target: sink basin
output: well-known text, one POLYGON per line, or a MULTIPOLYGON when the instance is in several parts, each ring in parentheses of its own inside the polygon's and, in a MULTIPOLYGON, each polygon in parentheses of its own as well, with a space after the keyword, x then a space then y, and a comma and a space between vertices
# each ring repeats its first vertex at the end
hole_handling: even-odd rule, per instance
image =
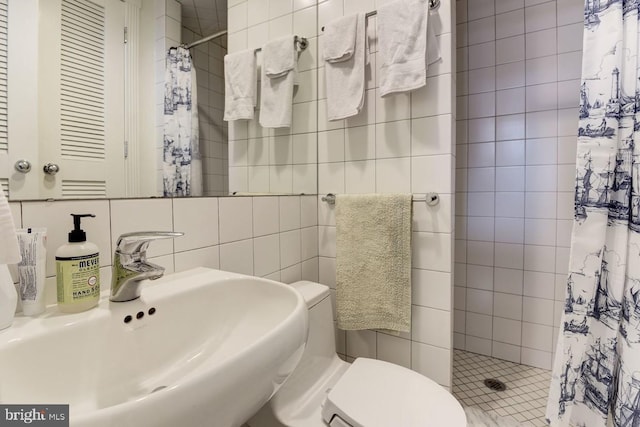
POLYGON ((301 357, 307 335, 307 309, 302 297, 289 286, 273 281, 205 268, 197 268, 186 272, 169 275, 143 285, 141 299, 113 304, 105 294, 97 308, 78 314, 60 314, 54 306, 39 318, 16 317, 12 327, 0 333, 0 403, 39 404, 70 404, 70 426, 171 427, 240 426, 267 401, 292 372, 301 357))

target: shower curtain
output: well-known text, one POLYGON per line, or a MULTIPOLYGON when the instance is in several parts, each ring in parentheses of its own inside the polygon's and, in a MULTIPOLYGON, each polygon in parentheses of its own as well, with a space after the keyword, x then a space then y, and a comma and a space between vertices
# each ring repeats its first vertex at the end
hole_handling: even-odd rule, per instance
POLYGON ((638 0, 585 0, 584 49, 580 98, 575 189, 575 216, 565 300, 546 415, 552 426, 633 426, 640 426, 640 183, 640 146, 636 146, 636 139, 640 142, 640 86, 638 82, 638 55, 639 43, 638 0))
POLYGON ((166 60, 165 79, 164 114, 163 165, 163 193, 165 197, 197 196, 202 194, 202 170, 199 146, 198 113, 196 93, 196 71, 192 64, 192 60, 188 49, 181 47, 169 49, 166 60))

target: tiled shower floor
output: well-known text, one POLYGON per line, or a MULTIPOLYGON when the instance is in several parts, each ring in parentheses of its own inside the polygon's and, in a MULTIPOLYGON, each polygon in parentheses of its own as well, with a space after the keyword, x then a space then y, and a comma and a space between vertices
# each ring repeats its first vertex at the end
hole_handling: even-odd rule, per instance
POLYGON ((489 414, 497 415, 508 420, 517 421, 523 426, 548 426, 544 417, 550 379, 550 371, 514 363, 490 357, 459 350, 455 350, 453 366, 453 394, 463 406, 469 406, 478 408, 489 414), (482 381, 487 378, 494 378, 503 381, 507 386, 506 391, 494 391, 485 386, 482 381))

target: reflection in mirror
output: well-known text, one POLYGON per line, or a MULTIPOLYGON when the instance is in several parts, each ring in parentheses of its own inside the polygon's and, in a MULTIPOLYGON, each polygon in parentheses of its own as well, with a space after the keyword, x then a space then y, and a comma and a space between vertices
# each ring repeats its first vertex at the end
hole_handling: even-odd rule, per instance
MULTIPOLYGON (((0 55, 0 104, 0 154, 0 184, 13 200, 143 197, 164 195, 163 171, 167 171, 165 143, 165 62, 169 48, 194 41, 226 27, 226 0, 204 2, 165 0, 0 0, 0 34, 0 43, 7 40, 6 55, 0 55), (8 129, 8 137, 2 138, 2 131, 8 129), (3 96, 3 84, 7 89, 8 96, 3 96), (208 6, 197 9, 198 3, 208 6)), ((191 49, 197 82, 197 121, 193 156, 198 160, 200 191, 193 194, 211 196, 228 194, 227 173, 227 128, 222 119, 224 92, 222 60, 226 50, 226 37, 219 37, 191 49)), ((174 149, 172 160, 183 168, 185 158, 176 158, 174 149)))
MULTIPOLYGON (((188 47, 196 72, 196 92, 198 111, 199 143, 199 157, 195 162, 195 169, 201 169, 195 176, 201 176, 202 186, 202 195, 211 196, 219 196, 228 194, 228 164, 227 123, 223 121, 224 99, 224 74, 223 59, 227 52, 226 46, 227 4, 226 0, 209 0, 205 1, 179 0, 181 14, 180 41, 188 47)), ((175 26, 175 18, 169 15, 167 24, 175 26)), ((167 13, 171 13, 172 3, 168 2, 167 13)), ((199 195, 196 191, 191 195, 199 195)))
MULTIPOLYGON (((228 39, 229 54, 262 47, 266 42, 290 35, 307 38, 308 46, 298 54, 296 82, 293 93, 292 127, 271 129, 259 125, 260 109, 256 110, 253 120, 240 120, 229 123, 229 188, 231 192, 244 193, 317 194, 318 180, 318 108, 319 66, 317 58, 319 36, 317 30, 318 0, 295 2, 229 2, 228 21, 229 30, 228 39)), ((257 60, 260 68, 263 55, 258 55, 257 60)))
MULTIPOLYGON (((223 121, 224 93, 223 58, 227 51, 227 36, 217 37, 190 49, 195 71, 198 126, 197 142, 184 136, 183 129, 196 127, 173 123, 173 139, 167 143, 165 137, 165 96, 175 92, 165 86, 166 60, 170 48, 191 43, 226 29, 228 7, 238 7, 237 1, 228 6, 225 0, 0 0, 0 25, 5 22, 6 55, 0 58, 0 105, 0 145, 0 185, 12 200, 145 197, 164 197, 166 181, 162 176, 175 171, 197 177, 202 191, 185 191, 181 179, 173 179, 168 195, 198 194, 209 196, 244 193, 317 194, 317 65, 316 2, 306 3, 299 17, 305 24, 294 29, 309 39, 310 47, 300 55, 298 63, 298 84, 294 92, 292 128, 262 129, 257 120, 232 122, 234 141, 228 146, 228 125, 223 121), (192 152, 184 156, 182 140, 191 140, 192 152), (1 97, 4 84, 7 96, 1 97), (2 130, 8 133, 2 141, 2 130)), ((295 32, 290 20, 295 11, 269 10, 265 15, 246 9, 244 18, 265 21, 249 34, 234 27, 230 35, 245 42, 235 44, 234 49, 261 47, 266 41, 295 32)))
POLYGON ((153 157, 153 148, 144 146, 145 118, 137 104, 145 89, 137 79, 145 64, 137 58, 140 38, 142 2, 116 2, 105 0, 8 0, 8 142, 6 154, 7 162, 1 165, 0 174, 7 177, 10 198, 14 200, 50 198, 95 198, 152 195, 153 179, 148 178, 157 167, 140 159, 153 157), (33 166, 29 170, 13 168, 25 161, 33 166))

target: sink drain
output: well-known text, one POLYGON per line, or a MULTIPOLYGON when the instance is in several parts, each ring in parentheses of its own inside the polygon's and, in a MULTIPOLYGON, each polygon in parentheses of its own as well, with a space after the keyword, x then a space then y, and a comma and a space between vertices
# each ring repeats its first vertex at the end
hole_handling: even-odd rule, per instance
POLYGON ((157 387, 150 392, 150 393, 154 393, 160 390, 167 388, 167 386, 161 386, 157 387))
POLYGON ((497 379, 492 378, 488 378, 483 381, 484 385, 488 387, 490 389, 494 391, 505 391, 507 387, 505 383, 497 379))

